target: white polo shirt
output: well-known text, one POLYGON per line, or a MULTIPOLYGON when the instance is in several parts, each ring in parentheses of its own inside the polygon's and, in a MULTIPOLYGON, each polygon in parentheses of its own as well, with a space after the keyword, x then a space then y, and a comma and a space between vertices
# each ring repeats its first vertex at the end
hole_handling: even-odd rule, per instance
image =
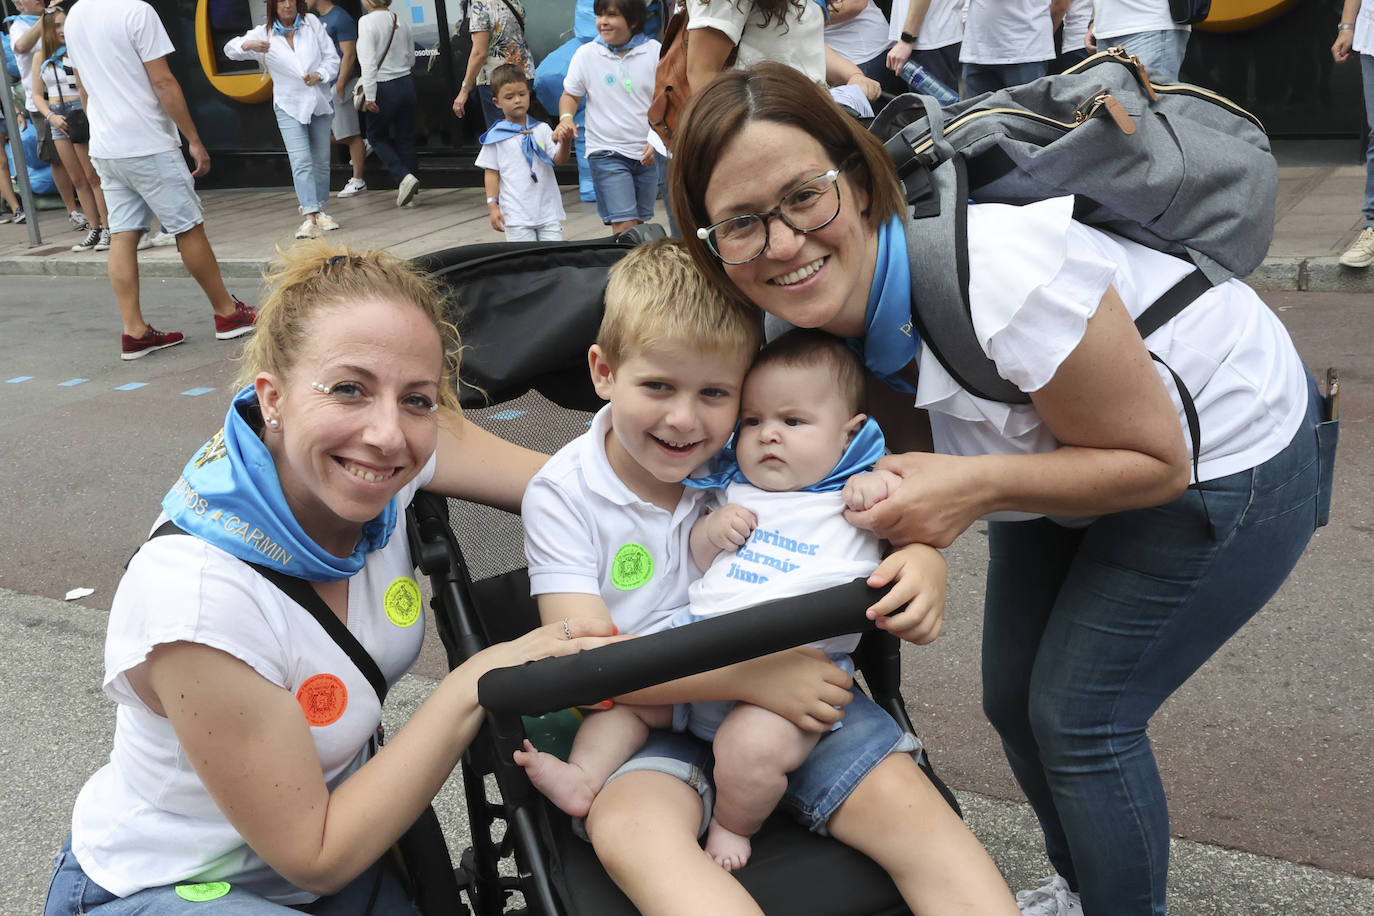
POLYGON ((600 595, 620 633, 643 635, 665 629, 676 612, 686 607, 689 583, 699 576, 691 557, 689 539, 691 527, 707 507, 707 491, 687 488, 672 513, 639 499, 615 474, 606 455, 605 440, 611 428, 611 409, 609 404, 597 413, 588 431, 557 452, 528 485, 521 508, 525 529, 525 548, 532 595, 570 593, 600 595))
POLYGON ((660 45, 657 40, 649 39, 621 56, 595 40, 581 45, 571 59, 564 82, 564 92, 577 97, 586 97, 586 148, 588 153, 608 150, 638 161, 641 157, 650 131, 646 114, 653 98, 660 45))

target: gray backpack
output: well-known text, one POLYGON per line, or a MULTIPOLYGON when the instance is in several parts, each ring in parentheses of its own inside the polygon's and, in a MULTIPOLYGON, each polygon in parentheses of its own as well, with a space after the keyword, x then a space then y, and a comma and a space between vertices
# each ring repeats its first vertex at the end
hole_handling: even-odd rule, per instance
MULTIPOLYGON (((961 101, 941 110, 929 97, 905 94, 886 106, 869 128, 886 142, 913 209, 907 235, 913 279, 912 318, 924 341, 961 387, 980 398, 1025 404, 1030 398, 999 375, 974 336, 968 298, 967 206, 969 201, 1020 204, 1073 194, 1075 219, 1191 261, 1197 268, 1136 320, 1144 338, 1213 285, 1252 272, 1266 256, 1273 230, 1278 169, 1259 121, 1229 100, 1196 86, 1150 84, 1143 65, 1117 47, 1091 57, 1065 73, 961 101)), ((1186 412, 1192 401, 1180 384, 1186 412)))

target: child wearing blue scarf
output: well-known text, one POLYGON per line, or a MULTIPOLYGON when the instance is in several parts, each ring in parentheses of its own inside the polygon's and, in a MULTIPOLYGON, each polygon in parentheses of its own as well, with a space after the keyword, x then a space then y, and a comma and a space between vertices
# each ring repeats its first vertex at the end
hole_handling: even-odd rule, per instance
POLYGON ((482 147, 475 164, 486 170, 484 179, 490 222, 495 231, 504 232, 508 241, 561 240, 564 212, 552 166, 567 162, 571 149, 570 142, 556 143, 550 126, 528 116, 531 95, 522 69, 514 65, 504 64, 493 71, 490 78, 494 101, 505 117, 479 137, 482 147))
POLYGON ((559 107, 559 124, 554 138, 571 144, 578 130, 573 118, 585 97, 586 151, 599 213, 604 223, 617 233, 652 218, 658 190, 658 169, 648 121, 648 110, 653 98, 660 43, 645 34, 646 8, 645 0, 594 0, 598 38, 578 48, 569 63, 559 107))
MULTIPOLYGON (((672 619, 675 626, 860 579, 889 581, 904 558, 894 555, 881 571, 882 549, 878 537, 847 522, 845 509, 861 509, 884 496, 899 481, 889 472, 871 470, 886 448, 878 425, 859 411, 864 375, 860 359, 843 341, 821 331, 798 329, 781 336, 760 352, 742 386, 740 423, 714 474, 683 480, 690 488, 724 489, 723 506, 695 521, 690 534, 691 556, 704 575, 689 588, 690 606, 672 619)), ((820 737, 765 709, 743 702, 696 702, 667 707, 619 705, 586 720, 568 764, 528 748, 515 759, 531 768, 531 779, 557 802, 559 787, 586 777, 598 787, 638 746, 631 737, 648 727, 671 727, 713 743, 717 801, 707 834, 706 851, 720 866, 733 871, 749 861, 751 837, 778 804, 789 773, 805 762, 820 737), (757 792, 761 774, 778 792, 757 792)), ((851 675, 858 633, 813 644, 851 675)))

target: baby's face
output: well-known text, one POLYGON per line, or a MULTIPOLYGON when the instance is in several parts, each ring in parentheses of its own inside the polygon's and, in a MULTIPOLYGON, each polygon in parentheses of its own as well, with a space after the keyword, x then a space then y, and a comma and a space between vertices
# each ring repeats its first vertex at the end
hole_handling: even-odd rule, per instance
POLYGON ((857 429, 862 425, 863 415, 851 415, 828 366, 802 367, 773 363, 752 371, 744 382, 737 455, 741 470, 752 485, 768 491, 794 491, 818 482, 837 464, 857 429))

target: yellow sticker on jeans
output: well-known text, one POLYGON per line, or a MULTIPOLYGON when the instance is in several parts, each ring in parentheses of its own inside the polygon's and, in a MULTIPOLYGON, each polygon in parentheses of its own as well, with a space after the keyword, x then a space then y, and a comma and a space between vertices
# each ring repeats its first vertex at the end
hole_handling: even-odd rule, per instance
POLYGON ((646 548, 636 543, 628 543, 617 549, 610 572, 612 585, 619 590, 634 590, 644 585, 652 578, 654 566, 652 556, 646 548))
POLYGON ((419 619, 422 608, 422 601, 419 587, 415 580, 405 576, 395 579, 388 587, 384 596, 384 609, 389 620, 398 627, 409 627, 419 619))
POLYGON ((228 894, 231 888, 228 882, 210 882, 206 883, 176 886, 175 891, 178 896, 190 902, 205 902, 217 899, 228 894))

